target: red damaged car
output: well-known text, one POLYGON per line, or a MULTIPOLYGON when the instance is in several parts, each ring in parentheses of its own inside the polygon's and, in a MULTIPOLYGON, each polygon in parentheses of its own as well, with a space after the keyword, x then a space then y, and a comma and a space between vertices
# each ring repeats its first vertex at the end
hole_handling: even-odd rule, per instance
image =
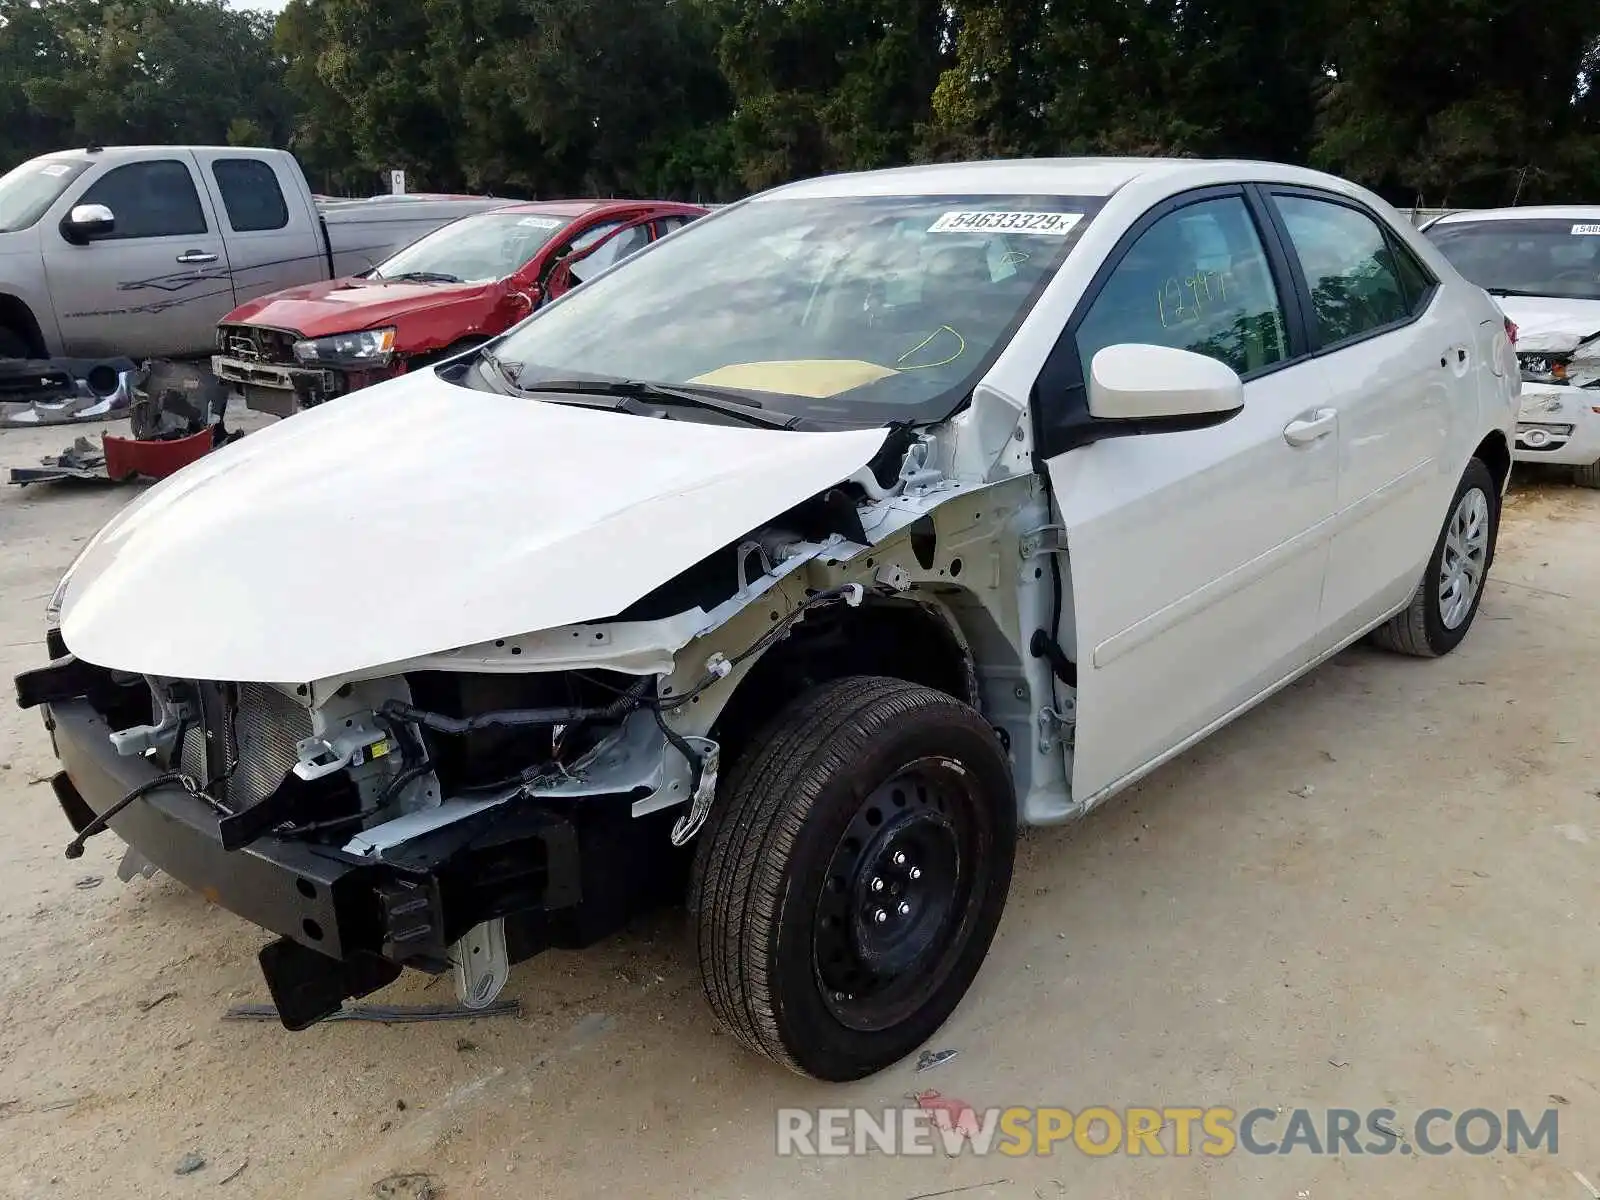
POLYGON ((460 352, 509 328, 546 302, 708 211, 700 207, 670 202, 606 200, 520 203, 465 217, 432 232, 360 276, 290 288, 255 299, 231 311, 219 325, 213 372, 242 394, 249 408, 282 416, 460 352))

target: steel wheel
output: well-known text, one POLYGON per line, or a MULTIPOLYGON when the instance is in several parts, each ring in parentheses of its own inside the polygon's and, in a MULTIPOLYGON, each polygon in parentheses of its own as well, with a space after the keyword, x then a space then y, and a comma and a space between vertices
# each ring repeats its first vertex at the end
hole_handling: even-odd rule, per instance
POLYGON ((1460 627, 1471 610, 1485 575, 1491 528, 1489 500, 1480 489, 1472 488, 1461 496, 1448 523, 1439 575, 1439 605, 1441 620, 1447 629, 1454 630, 1460 627))
POLYGON ((689 896, 703 983, 714 1014, 742 1043, 776 1062, 821 1080, 859 1080, 900 1060, 929 1038, 952 1012, 976 975, 1000 920, 1011 876, 1016 836, 1016 802, 1009 763, 999 739, 980 713, 949 695, 890 677, 850 677, 819 685, 786 706, 740 756, 699 840, 689 896))
POLYGON ((830 1012, 846 1027, 867 1032, 889 1027, 922 1006, 946 978, 972 887, 976 835, 969 812, 977 801, 971 777, 950 761, 931 758, 912 763, 865 798, 835 850, 818 904, 813 936, 813 966, 830 1012))

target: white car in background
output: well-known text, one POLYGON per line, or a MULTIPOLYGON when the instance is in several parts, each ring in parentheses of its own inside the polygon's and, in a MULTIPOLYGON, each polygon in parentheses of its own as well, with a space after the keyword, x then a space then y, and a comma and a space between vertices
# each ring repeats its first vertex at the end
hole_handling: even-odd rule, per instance
POLYGON ((301 1029, 412 968, 454 974, 464 1004, 492 1000, 514 960, 603 937, 643 906, 686 893, 710 1007, 743 1044, 799 1072, 840 1081, 882 1070, 934 1034, 970 987, 1002 917, 1019 827, 1081 816, 1363 635, 1412 656, 1444 655, 1465 638, 1481 600, 1510 469, 1518 377, 1502 313, 1385 203, 1351 183, 1263 163, 1105 159, 939 165, 802 181, 725 208, 663 239, 471 353, 318 407, 219 450, 136 499, 88 545, 48 605, 53 664, 17 678, 19 701, 44 708, 63 767, 53 786, 76 835, 68 855, 107 824, 132 845, 132 871, 152 864, 279 936, 260 956, 281 1019, 301 1029))
POLYGON ((1425 233, 1463 276, 1492 293, 1518 328, 1516 346, 1523 383, 1515 456, 1520 461, 1571 466, 1579 484, 1600 489, 1600 206, 1551 206, 1472 211, 1443 216, 1425 226, 1425 233))

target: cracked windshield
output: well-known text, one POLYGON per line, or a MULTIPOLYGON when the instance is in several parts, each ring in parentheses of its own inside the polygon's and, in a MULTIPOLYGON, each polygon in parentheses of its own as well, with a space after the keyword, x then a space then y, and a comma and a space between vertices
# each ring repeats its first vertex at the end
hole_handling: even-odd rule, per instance
POLYGON ((1087 214, 1086 202, 1058 197, 967 197, 781 199, 750 203, 708 220, 586 287, 508 336, 493 352, 525 387, 556 378, 593 377, 726 389, 770 407, 828 420, 936 419, 953 410, 976 383, 1074 244, 1087 214))

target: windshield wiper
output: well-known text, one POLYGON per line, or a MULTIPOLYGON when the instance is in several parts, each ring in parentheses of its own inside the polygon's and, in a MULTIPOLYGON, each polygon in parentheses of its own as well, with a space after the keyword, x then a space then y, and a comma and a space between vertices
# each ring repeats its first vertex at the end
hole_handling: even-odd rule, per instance
POLYGON ((1489 295, 1501 297, 1527 297, 1536 298, 1552 296, 1556 296, 1560 294, 1554 293, 1537 292, 1507 288, 1488 287, 1484 289, 1489 295))
POLYGON ((430 283, 460 283, 464 281, 458 277, 447 273, 420 271, 412 271, 389 276, 375 274, 373 278, 386 281, 408 281, 430 283))
POLYGON ((580 396, 607 396, 626 401, 648 401, 718 412, 756 426, 791 429, 801 418, 781 413, 764 411, 758 401, 724 399, 719 391, 657 384, 641 380, 556 379, 539 381, 529 384, 513 383, 521 392, 541 394, 568 394, 580 396))
POLYGON ((524 364, 503 361, 487 348, 479 351, 479 361, 489 368, 501 384, 517 393, 525 390, 518 384, 518 377, 524 368, 524 364))

